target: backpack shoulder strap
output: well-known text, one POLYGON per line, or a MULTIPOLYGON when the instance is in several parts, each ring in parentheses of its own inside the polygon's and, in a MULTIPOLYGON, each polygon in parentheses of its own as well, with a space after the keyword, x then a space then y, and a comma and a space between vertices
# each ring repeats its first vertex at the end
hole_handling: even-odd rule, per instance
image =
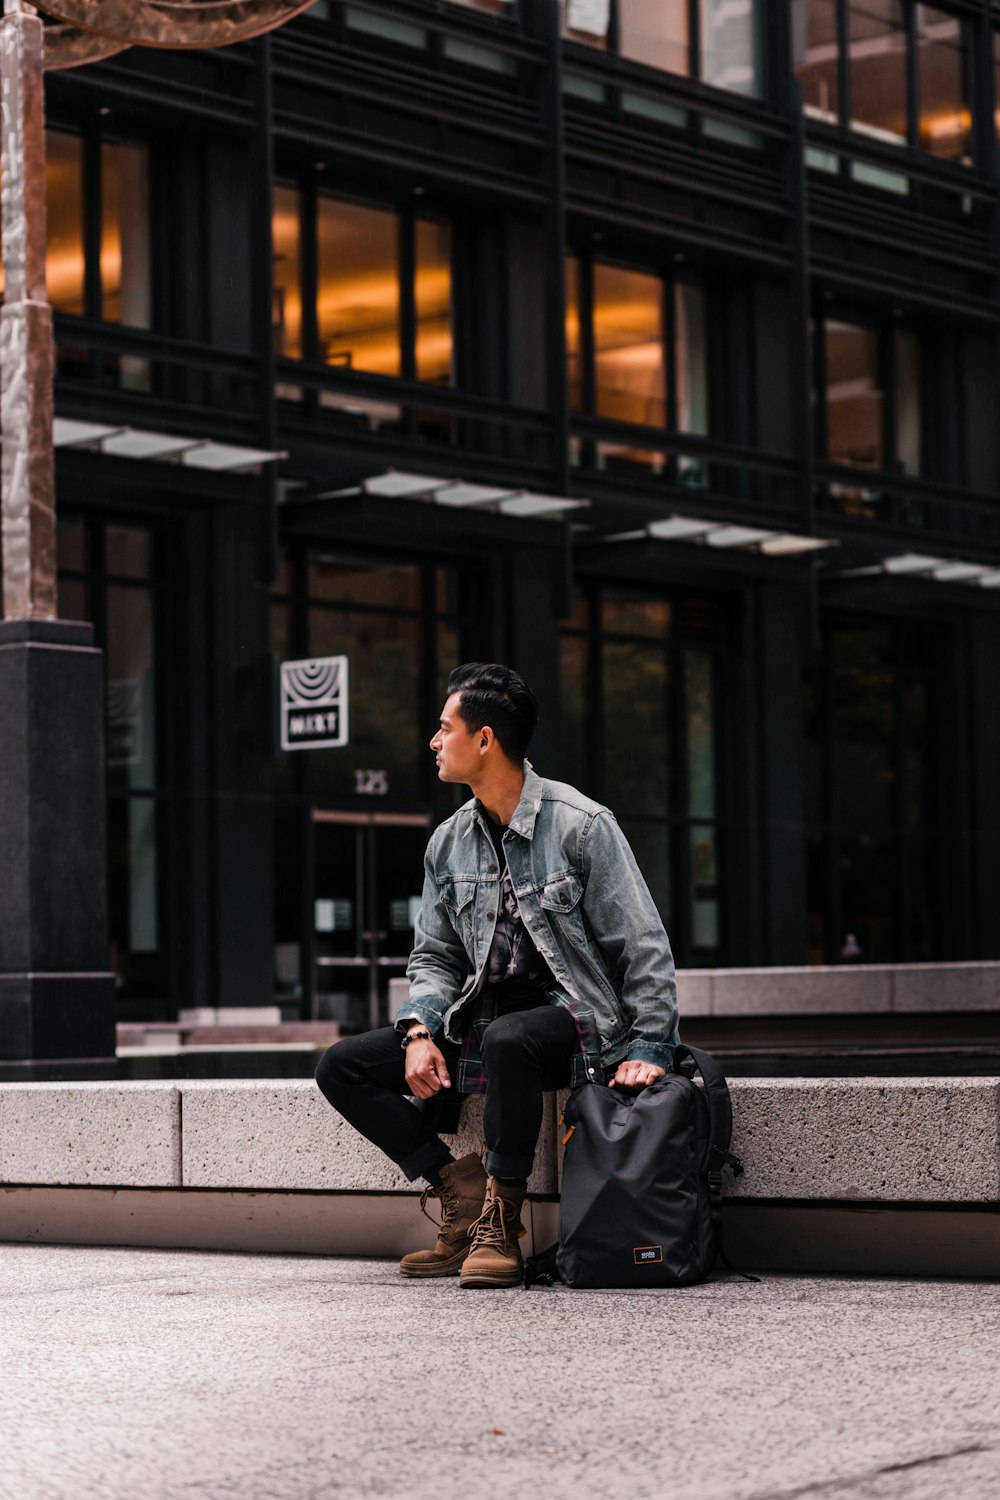
POLYGON ((710 1131, 711 1167, 714 1172, 720 1172, 723 1165, 729 1164, 737 1177, 742 1174, 742 1163, 729 1151, 732 1134, 732 1103, 727 1081, 719 1065, 711 1055, 701 1049, 681 1044, 675 1048, 673 1060, 674 1073, 685 1074, 684 1064, 689 1058, 701 1075, 709 1109, 710 1131))
POLYGON ((681 1045, 675 1049, 673 1063, 674 1071, 687 1076, 684 1064, 689 1061, 698 1069, 704 1082, 710 1122, 710 1150, 708 1173, 711 1215, 716 1237, 718 1255, 727 1269, 750 1282, 758 1282, 759 1278, 749 1273, 739 1271, 729 1260, 724 1250, 722 1215, 722 1167, 728 1164, 737 1178, 743 1171, 742 1161, 730 1152, 732 1129, 732 1102, 726 1079, 716 1060, 702 1049, 681 1045))

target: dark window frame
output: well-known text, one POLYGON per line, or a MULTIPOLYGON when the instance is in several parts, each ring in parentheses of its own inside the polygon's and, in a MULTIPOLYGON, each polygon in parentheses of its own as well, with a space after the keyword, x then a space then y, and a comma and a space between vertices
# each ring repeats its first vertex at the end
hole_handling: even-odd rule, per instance
MULTIPOLYGON (((916 152, 923 158, 945 165, 958 165, 968 169, 978 167, 979 117, 986 104, 977 85, 977 71, 975 59, 975 34, 968 13, 934 1, 930 8, 953 17, 963 29, 964 84, 971 120, 967 157, 938 157, 924 150, 920 143, 920 73, 917 28, 917 8, 925 0, 901 0, 906 50, 905 55, 907 138, 898 148, 916 152)), ((851 119, 850 0, 835 0, 837 39, 837 127, 848 132, 852 138, 866 138, 866 131, 853 127, 851 119)))
POLYGON ((829 455, 828 410, 828 371, 826 351, 826 329, 829 322, 841 323, 874 332, 877 340, 879 385, 883 397, 881 434, 883 465, 870 469, 861 465, 841 465, 855 469, 860 474, 883 474, 920 480, 935 471, 937 458, 932 441, 933 430, 927 416, 931 407, 928 391, 928 378, 931 362, 927 357, 927 332, 913 321, 858 307, 839 306, 830 302, 815 310, 812 321, 812 374, 814 395, 814 440, 817 462, 836 463, 829 455), (916 338, 919 361, 919 401, 920 462, 917 474, 907 474, 902 467, 899 455, 897 408, 897 360, 896 335, 901 332, 911 332, 916 338))
MULTIPOLYGON (((460 390, 465 362, 460 327, 461 298, 456 294, 461 258, 456 252, 459 227, 456 217, 436 205, 375 198, 356 193, 331 191, 321 173, 303 174, 277 172, 274 185, 299 193, 300 291, 302 307, 302 362, 326 365, 320 346, 318 323, 319 265, 318 242, 319 199, 323 198, 395 215, 397 227, 396 273, 399 292, 398 332, 400 352, 400 371, 398 377, 380 377, 368 371, 357 371, 366 378, 425 384, 430 388, 460 390), (417 330, 416 272, 417 268, 417 224, 421 221, 447 224, 451 237, 450 271, 452 339, 452 376, 448 387, 418 380, 416 356, 417 330)), ((280 356, 294 364, 299 356, 280 356)))
MULTIPOLYGON (((703 87, 716 88, 727 94, 735 93, 737 97, 763 100, 767 95, 768 86, 764 10, 761 0, 752 0, 752 32, 756 89, 749 93, 728 89, 710 82, 703 77, 702 50, 701 0, 687 0, 688 40, 688 73, 681 74, 623 55, 621 51, 621 6, 624 0, 609 0, 610 9, 606 48, 599 49, 625 64, 651 68, 666 76, 684 78, 703 87)), ((560 0, 562 13, 560 27, 564 42, 587 46, 579 34, 570 33, 567 28, 566 19, 568 7, 567 0, 560 0)))

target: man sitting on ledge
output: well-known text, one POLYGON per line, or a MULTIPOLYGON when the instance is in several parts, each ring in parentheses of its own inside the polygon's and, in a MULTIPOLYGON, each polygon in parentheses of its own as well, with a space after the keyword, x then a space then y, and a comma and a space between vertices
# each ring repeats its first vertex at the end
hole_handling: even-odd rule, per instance
POLYGON ((435 1247, 403 1256, 400 1269, 407 1277, 459 1276, 462 1287, 512 1286, 521 1281, 520 1216, 541 1123, 543 1092, 589 1082, 630 1089, 643 1088, 665 1073, 678 1040, 675 975, 667 934, 627 842, 611 812, 569 786, 539 777, 524 757, 538 718, 537 699, 517 672, 503 665, 472 663, 453 671, 439 727, 430 742, 441 781, 468 784, 474 797, 435 830, 427 847, 422 901, 409 968, 410 993, 393 1026, 339 1041, 324 1054, 315 1076, 324 1096, 351 1124, 388 1155, 411 1181, 423 1176, 442 1211, 435 1247), (485 1167, 475 1153, 456 1161, 435 1130, 434 1109, 414 1107, 404 1095, 440 1104, 448 1092, 484 1092, 485 1167))

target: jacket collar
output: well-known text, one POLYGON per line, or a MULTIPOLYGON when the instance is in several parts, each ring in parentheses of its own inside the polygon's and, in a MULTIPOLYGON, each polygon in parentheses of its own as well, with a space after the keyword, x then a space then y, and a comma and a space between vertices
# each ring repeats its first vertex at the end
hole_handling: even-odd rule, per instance
MULTIPOLYGON (((536 819, 542 805, 543 787, 543 780, 534 770, 530 761, 524 760, 525 779, 520 800, 507 826, 516 833, 530 841, 533 837, 536 819)), ((471 809, 474 821, 478 821, 486 833, 486 818, 478 799, 474 798, 466 805, 471 809)), ((471 822, 466 837, 472 826, 471 822)))

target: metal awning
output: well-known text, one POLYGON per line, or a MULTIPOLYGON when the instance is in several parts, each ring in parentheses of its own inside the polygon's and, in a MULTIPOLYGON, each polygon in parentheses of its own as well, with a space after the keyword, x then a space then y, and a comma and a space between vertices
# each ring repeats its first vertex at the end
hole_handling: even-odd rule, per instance
POLYGON ((841 571, 835 575, 840 578, 869 577, 883 575, 911 578, 942 583, 958 583, 987 589, 1000 588, 1000 566, 952 558, 945 558, 909 552, 890 555, 875 564, 841 571))
POLYGON ((641 529, 599 537, 604 543, 653 539, 662 541, 690 543, 716 548, 754 552, 773 557, 798 556, 838 546, 839 542, 834 539, 782 531, 706 517, 691 517, 675 514, 669 517, 650 521, 641 529))
POLYGON ((465 509, 496 513, 531 520, 558 520, 577 510, 589 507, 590 500, 568 498, 505 487, 389 470, 381 474, 362 479, 357 485, 308 497, 314 500, 342 498, 363 495, 420 502, 447 507, 456 510, 465 509))
POLYGON ((249 470, 286 457, 286 452, 253 448, 201 438, 72 419, 56 416, 53 425, 53 443, 55 448, 83 448, 118 457, 168 463, 178 463, 187 467, 216 472, 237 472, 249 470))

